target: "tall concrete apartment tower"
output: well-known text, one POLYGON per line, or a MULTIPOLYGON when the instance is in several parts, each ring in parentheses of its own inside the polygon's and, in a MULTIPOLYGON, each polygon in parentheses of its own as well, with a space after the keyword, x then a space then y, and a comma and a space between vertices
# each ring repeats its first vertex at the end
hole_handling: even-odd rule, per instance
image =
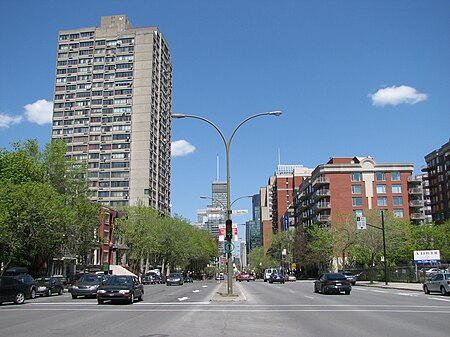
POLYGON ((133 205, 139 200, 164 213, 170 213, 170 203, 172 76, 172 69, 169 47, 164 37, 157 27, 133 28, 126 15, 102 16, 100 27, 59 31, 52 131, 52 139, 63 139, 67 144, 67 158, 87 163, 91 200, 110 206, 133 205))

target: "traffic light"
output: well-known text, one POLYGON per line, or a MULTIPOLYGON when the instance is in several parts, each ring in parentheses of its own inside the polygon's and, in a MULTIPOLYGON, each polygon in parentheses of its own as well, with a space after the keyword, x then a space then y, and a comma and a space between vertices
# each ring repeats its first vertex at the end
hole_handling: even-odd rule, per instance
POLYGON ((232 225, 232 221, 233 220, 230 219, 226 220, 226 231, 225 235, 226 241, 232 241, 233 233, 232 225))

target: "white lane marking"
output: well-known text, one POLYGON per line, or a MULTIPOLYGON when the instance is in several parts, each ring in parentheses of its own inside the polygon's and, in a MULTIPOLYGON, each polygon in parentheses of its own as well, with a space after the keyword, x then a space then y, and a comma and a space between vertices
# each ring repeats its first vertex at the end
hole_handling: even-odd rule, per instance
POLYGON ((177 299, 180 301, 184 301, 189 299, 189 297, 182 297, 177 299))
POLYGON ((406 293, 398 292, 400 293, 396 293, 396 295, 404 296, 408 296, 413 297, 419 296, 419 294, 415 293, 406 293))
POLYGON ((307 295, 303 296, 310 299, 314 299, 314 297, 310 296, 305 296, 307 295))
POLYGON ((204 288, 205 288, 209 287, 206 285, 201 286, 204 288))
POLYGON ((427 297, 428 299, 440 301, 450 302, 450 299, 441 298, 437 297, 427 297))
POLYGON ((196 293, 200 292, 200 290, 194 290, 191 292, 196 293))

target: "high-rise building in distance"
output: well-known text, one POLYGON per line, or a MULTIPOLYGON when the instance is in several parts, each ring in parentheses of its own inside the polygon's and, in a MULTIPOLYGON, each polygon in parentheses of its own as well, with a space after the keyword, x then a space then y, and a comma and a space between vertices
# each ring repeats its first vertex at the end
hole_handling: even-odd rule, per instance
POLYGON ((59 31, 58 43, 52 133, 52 139, 63 139, 67 144, 66 158, 87 164, 91 200, 110 206, 133 205, 139 200, 164 213, 170 213, 171 131, 172 87, 172 69, 169 47, 164 37, 157 27, 133 28, 126 15, 103 16, 99 27, 59 31))

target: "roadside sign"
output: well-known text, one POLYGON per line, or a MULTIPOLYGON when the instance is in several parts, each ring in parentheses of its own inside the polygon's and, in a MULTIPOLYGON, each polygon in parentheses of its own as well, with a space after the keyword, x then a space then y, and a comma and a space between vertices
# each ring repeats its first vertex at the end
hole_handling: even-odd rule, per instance
POLYGON ((367 226, 366 221, 366 217, 357 217, 357 229, 364 229, 368 228, 365 226, 367 226))
POLYGON ((440 263, 440 250, 423 250, 421 251, 414 251, 414 261, 416 264, 435 263, 440 263))
POLYGON ((234 244, 231 242, 226 242, 224 246, 224 249, 226 253, 231 253, 234 249, 234 244))
POLYGON ((235 215, 240 214, 248 214, 248 210, 232 210, 232 214, 237 214, 235 215))

